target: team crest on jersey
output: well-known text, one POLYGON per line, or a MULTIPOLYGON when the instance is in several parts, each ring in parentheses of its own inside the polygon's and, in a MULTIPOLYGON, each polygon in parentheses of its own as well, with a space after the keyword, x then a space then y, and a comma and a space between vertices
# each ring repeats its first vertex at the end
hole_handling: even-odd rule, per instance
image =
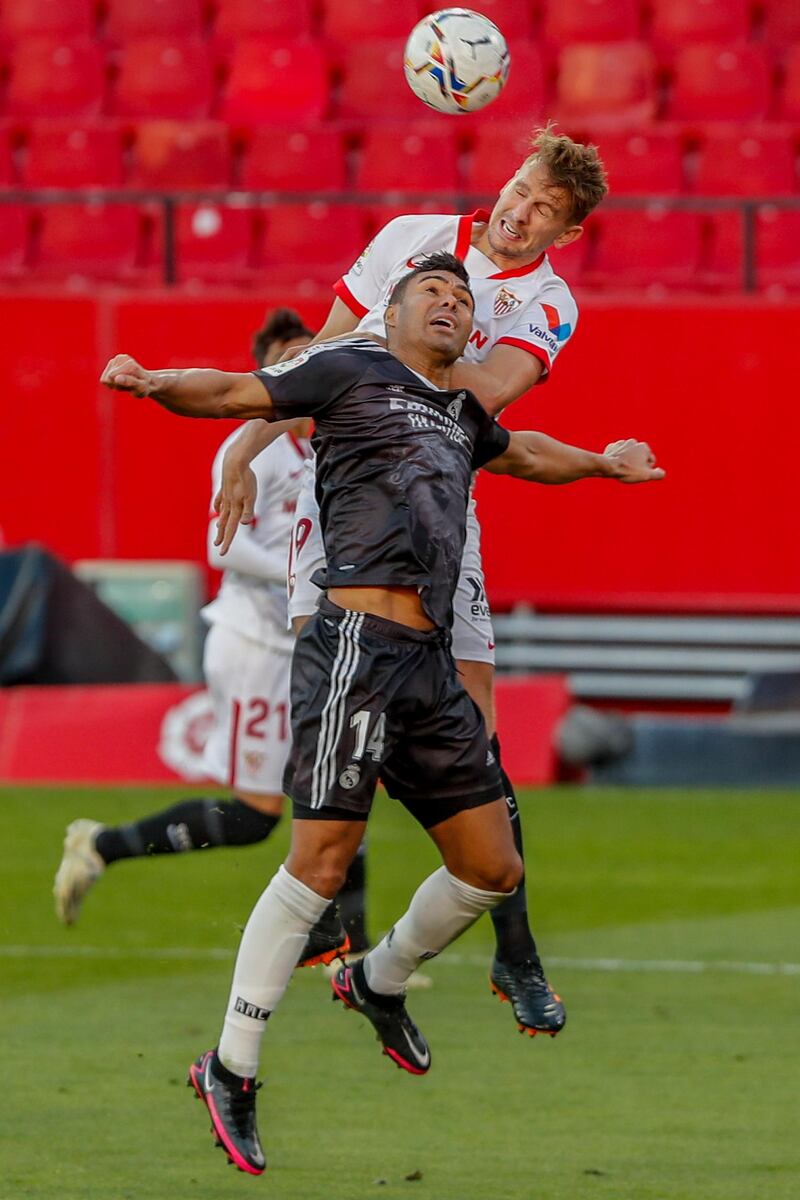
POLYGON ((521 306, 522 300, 506 287, 502 286, 495 295, 493 310, 495 316, 504 316, 509 314, 521 306))
POLYGON ((447 412, 453 420, 457 422, 459 420, 461 413, 463 401, 463 394, 448 403, 447 412))
POLYGON ((340 775, 338 780, 340 787, 346 790, 352 789, 359 783, 361 774, 360 767, 356 764, 350 764, 340 775))

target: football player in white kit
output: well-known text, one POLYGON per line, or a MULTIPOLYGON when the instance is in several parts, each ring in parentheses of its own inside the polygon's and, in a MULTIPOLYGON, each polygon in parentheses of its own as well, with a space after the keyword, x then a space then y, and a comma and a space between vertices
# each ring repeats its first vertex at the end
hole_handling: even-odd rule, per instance
MULTIPOLYGON (((575 330, 578 309, 566 283, 553 271, 546 251, 562 249, 582 236, 582 222, 607 193, 606 176, 596 149, 554 134, 549 127, 534 133, 530 154, 501 191, 491 214, 480 210, 469 215, 406 215, 388 223, 334 288, 337 297, 315 342, 359 332, 382 340, 384 311, 393 286, 418 260, 438 250, 450 251, 465 262, 475 299, 475 323, 464 357, 453 368, 451 386, 469 388, 494 416, 529 389, 547 379, 557 356, 575 330)), ((565 1008, 546 980, 529 924, 524 886, 491 913, 498 943, 490 978, 494 993, 511 1001, 520 1031, 558 1033, 566 1020, 565 1008)), ((499 760, 493 699, 494 643, 480 557, 480 533, 472 501, 462 568, 455 600, 452 648, 467 691, 481 708, 499 760)), ((313 469, 308 465, 299 501, 290 562, 290 613, 296 628, 316 610, 325 563, 315 496, 313 469)), ((218 538, 223 554, 231 544, 238 523, 251 519, 253 501, 252 480, 246 469, 251 457, 276 434, 262 421, 247 425, 226 456, 218 538)), ((522 854, 520 822, 513 786, 502 773, 517 847, 522 854)))
MULTIPOLYGON (((258 488, 254 517, 247 535, 239 538, 224 559, 215 544, 216 515, 213 511, 208 531, 208 562, 225 573, 217 596, 202 612, 210 627, 204 649, 203 669, 215 717, 202 759, 208 777, 231 790, 231 798, 192 797, 125 826, 109 827, 91 819, 77 819, 67 828, 63 858, 53 884, 57 916, 68 925, 76 922, 84 896, 108 865, 125 858, 258 843, 268 837, 282 816, 284 804, 282 777, 290 747, 289 716, 289 677, 294 638, 287 628, 287 556, 304 465, 310 454, 308 421, 274 441, 252 461, 258 488)), ((292 309, 276 310, 254 338, 253 350, 258 366, 271 366, 288 350, 306 345, 313 334, 292 309)), ((342 943, 340 920, 332 914, 330 931, 324 924, 310 941, 302 965, 329 960, 342 943)), ((349 899, 356 900, 363 941, 363 861, 355 861, 349 899)), ((237 433, 232 434, 220 446, 212 467, 212 498, 220 489, 224 453, 237 433)))

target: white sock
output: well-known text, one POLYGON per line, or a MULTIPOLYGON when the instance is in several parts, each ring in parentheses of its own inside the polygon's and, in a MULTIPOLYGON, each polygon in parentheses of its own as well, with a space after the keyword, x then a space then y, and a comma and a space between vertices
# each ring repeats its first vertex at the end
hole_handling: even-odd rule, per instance
POLYGON ((244 929, 237 956, 228 1006, 218 1049, 220 1062, 236 1075, 254 1077, 258 1068, 260 1046, 268 1017, 283 996, 311 929, 331 902, 320 896, 290 874, 281 866, 255 905, 244 929))
POLYGON ((390 932, 363 960, 368 985, 375 993, 391 995, 403 992, 407 981, 422 961, 433 957, 454 940, 481 915, 506 899, 509 893, 488 892, 468 885, 451 874, 445 867, 441 867, 424 881, 414 895, 408 909, 390 932))

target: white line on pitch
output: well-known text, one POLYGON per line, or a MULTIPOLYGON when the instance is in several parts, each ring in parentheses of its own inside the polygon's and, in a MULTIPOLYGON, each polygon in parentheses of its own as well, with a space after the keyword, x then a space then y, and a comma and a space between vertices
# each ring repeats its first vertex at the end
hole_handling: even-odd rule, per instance
MULTIPOLYGON (((548 956, 547 967, 593 972, 658 972, 672 974, 697 974, 707 972, 719 972, 766 976, 800 976, 800 963, 782 962, 756 962, 720 960, 671 960, 548 956)), ((0 959, 70 959, 176 961, 228 961, 234 957, 235 950, 216 947, 104 947, 84 945, 0 945, 0 959)), ((485 966, 489 955, 465 954, 455 951, 445 952, 439 961, 445 966, 485 966)))

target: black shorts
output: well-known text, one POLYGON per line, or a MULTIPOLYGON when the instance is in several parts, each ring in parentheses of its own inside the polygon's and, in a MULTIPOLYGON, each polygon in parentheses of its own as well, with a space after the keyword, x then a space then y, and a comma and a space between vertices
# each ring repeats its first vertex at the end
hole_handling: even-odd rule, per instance
POLYGON ((397 798, 426 829, 465 809, 489 803, 505 794, 482 714, 459 681, 449 649, 449 636, 439 631, 423 632, 368 614, 341 609, 323 597, 317 612, 307 623, 296 643, 291 676, 292 749, 284 777, 284 789, 293 801, 295 818, 367 819, 379 776, 391 796, 397 798))

